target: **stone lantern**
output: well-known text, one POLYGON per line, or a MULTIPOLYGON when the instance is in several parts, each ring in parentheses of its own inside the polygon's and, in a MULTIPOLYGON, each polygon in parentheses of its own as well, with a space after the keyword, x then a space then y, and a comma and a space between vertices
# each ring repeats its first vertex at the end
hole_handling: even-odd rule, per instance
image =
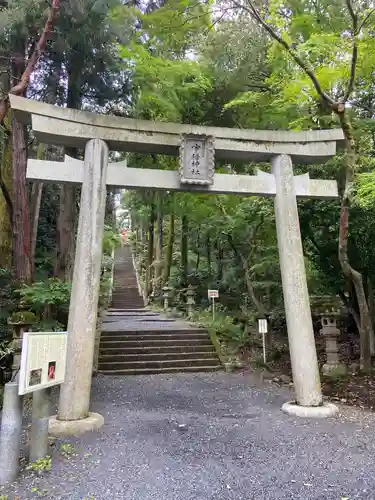
POLYGON ((341 331, 337 328, 337 322, 342 316, 342 305, 339 297, 331 297, 320 297, 312 300, 315 314, 320 317, 321 325, 320 333, 325 340, 326 362, 322 368, 323 375, 328 375, 333 372, 342 374, 346 374, 346 366, 340 362, 339 355, 339 350, 338 339, 341 331))
POLYGON ((8 319, 8 325, 12 326, 13 332, 13 339, 11 345, 13 353, 12 376, 13 382, 18 376, 20 367, 22 346, 23 336, 24 332, 29 331, 32 326, 36 323, 37 319, 34 313, 27 311, 19 311, 12 314, 8 319))
POLYGON ((171 288, 167 285, 162 288, 163 295, 162 293, 164 308, 164 312, 167 313, 168 313, 169 309, 169 301, 171 288))
POLYGON ((194 300, 195 293, 193 288, 192 285, 189 285, 186 293, 187 299, 187 311, 189 319, 191 317, 192 317, 194 311, 195 299, 194 300))

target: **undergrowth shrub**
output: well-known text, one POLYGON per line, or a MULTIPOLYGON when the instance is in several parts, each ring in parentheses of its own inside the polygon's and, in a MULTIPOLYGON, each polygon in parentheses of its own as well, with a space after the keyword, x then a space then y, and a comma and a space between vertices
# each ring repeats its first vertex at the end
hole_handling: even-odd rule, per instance
POLYGON ((10 315, 15 309, 17 304, 17 299, 15 293, 15 285, 12 279, 11 272, 9 269, 0 268, 0 342, 3 340, 9 340, 12 334, 11 329, 8 324, 7 319, 10 315))
POLYGON ((36 326, 36 330, 53 331, 65 330, 67 323, 68 313, 71 289, 71 284, 62 280, 56 278, 52 278, 45 281, 36 282, 31 285, 24 285, 16 291, 20 298, 20 306, 24 309, 31 311, 36 314, 39 320, 36 326))

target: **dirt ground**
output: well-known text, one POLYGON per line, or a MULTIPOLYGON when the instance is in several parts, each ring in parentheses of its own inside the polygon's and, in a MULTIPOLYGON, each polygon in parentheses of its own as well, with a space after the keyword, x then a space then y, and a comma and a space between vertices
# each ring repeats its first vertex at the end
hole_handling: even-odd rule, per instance
MULTIPOLYGON (((372 374, 365 374, 359 373, 359 349, 358 340, 355 335, 346 334, 344 338, 340 339, 340 361, 346 365, 348 369, 348 373, 346 377, 330 378, 322 376, 321 381, 323 394, 331 400, 360 408, 366 408, 374 411, 375 407, 375 359, 373 362, 374 368, 372 374)), ((263 353, 259 344, 250 348, 244 349, 242 353, 242 360, 245 366, 249 366, 263 372, 266 378, 270 379, 277 384, 292 384, 291 367, 288 346, 285 335, 281 335, 272 339, 272 348, 269 354, 270 361, 268 362, 266 367, 262 366, 261 358, 263 353)), ((317 335, 316 342, 319 363, 320 367, 325 363, 325 353, 324 340, 317 335)))

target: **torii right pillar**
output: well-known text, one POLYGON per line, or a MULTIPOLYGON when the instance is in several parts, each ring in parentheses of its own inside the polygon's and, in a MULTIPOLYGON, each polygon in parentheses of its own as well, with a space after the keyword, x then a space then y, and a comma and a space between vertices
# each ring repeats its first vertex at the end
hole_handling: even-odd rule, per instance
POLYGON ((292 370, 296 401, 285 403, 282 408, 286 413, 303 417, 325 417, 333 415, 337 412, 337 406, 327 403, 323 404, 318 364, 307 283, 298 213, 297 202, 294 181, 292 159, 287 155, 274 156, 272 163, 272 171, 276 182, 275 213, 280 263, 286 318, 292 370))

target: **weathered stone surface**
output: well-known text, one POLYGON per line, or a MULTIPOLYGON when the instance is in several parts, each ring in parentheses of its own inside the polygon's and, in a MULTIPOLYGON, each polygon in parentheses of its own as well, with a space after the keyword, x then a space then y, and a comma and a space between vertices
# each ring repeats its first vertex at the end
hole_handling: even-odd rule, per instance
POLYGON ((286 155, 273 158, 272 167, 276 183, 275 212, 281 271, 283 291, 294 385, 297 403, 302 406, 316 406, 322 404, 322 398, 318 365, 309 300, 303 254, 295 190, 293 179, 293 167, 290 157, 286 155))
POLYGON ((338 412, 337 406, 331 403, 326 402, 320 406, 301 406, 296 404, 292 402, 286 402, 282 407, 282 411, 287 414, 293 416, 303 418, 326 418, 335 416, 338 412))
POLYGON ((1 424, 0 441, 0 487, 15 480, 19 471, 19 461, 23 408, 23 397, 18 395, 18 382, 8 382, 4 388, 4 395, 1 424))
POLYGON ((91 431, 96 431, 100 429, 104 424, 104 420, 103 416, 97 413, 89 413, 87 417, 81 420, 65 421, 59 420, 56 415, 51 417, 49 421, 49 432, 50 436, 57 438, 61 438, 69 436, 78 436, 91 431))
MULTIPOLYGON (((227 193, 240 194, 246 196, 258 195, 267 196, 276 196, 276 187, 274 175, 258 170, 258 175, 254 176, 244 175, 216 174, 211 186, 181 185, 179 172, 175 171, 167 171, 147 169, 126 168, 126 163, 109 163, 106 181, 108 186, 116 186, 128 189, 147 188, 175 191, 185 191, 209 193, 227 193)), ((27 178, 34 181, 53 182, 78 184, 82 183, 84 172, 84 162, 66 156, 64 162, 28 159, 27 178)), ((336 180, 323 180, 309 179, 309 175, 295 176, 293 181, 297 198, 338 198, 337 184, 336 180)))
POLYGON ((261 161, 269 159, 276 154, 290 154, 297 162, 315 163, 323 161, 336 153, 336 141, 343 141, 342 130, 309 131, 302 132, 247 130, 154 122, 101 115, 53 106, 15 96, 10 96, 11 106, 25 123, 31 123, 37 139, 43 142, 59 145, 82 147, 88 139, 95 137, 106 141, 111 148, 118 150, 163 153, 178 155, 180 136, 186 134, 206 135, 215 137, 215 154, 218 159, 250 159, 261 161))
POLYGON ((51 392, 49 388, 36 391, 33 393, 32 414, 32 423, 30 435, 30 449, 29 456, 30 462, 34 462, 47 456, 48 454, 49 443, 48 438, 48 430, 49 418, 51 414, 51 392))
POLYGON ((106 191, 106 178, 108 158, 108 146, 101 140, 93 139, 87 143, 85 153, 85 169, 82 189, 72 289, 69 312, 66 375, 65 382, 61 386, 58 416, 59 420, 66 421, 79 420, 87 417, 89 410, 90 393, 98 304, 100 274, 106 191))
POLYGON ((213 179, 215 172, 215 157, 214 138, 200 135, 199 136, 195 136, 183 134, 181 141, 179 154, 180 166, 180 182, 185 184, 200 185, 210 185, 213 183, 213 179))

